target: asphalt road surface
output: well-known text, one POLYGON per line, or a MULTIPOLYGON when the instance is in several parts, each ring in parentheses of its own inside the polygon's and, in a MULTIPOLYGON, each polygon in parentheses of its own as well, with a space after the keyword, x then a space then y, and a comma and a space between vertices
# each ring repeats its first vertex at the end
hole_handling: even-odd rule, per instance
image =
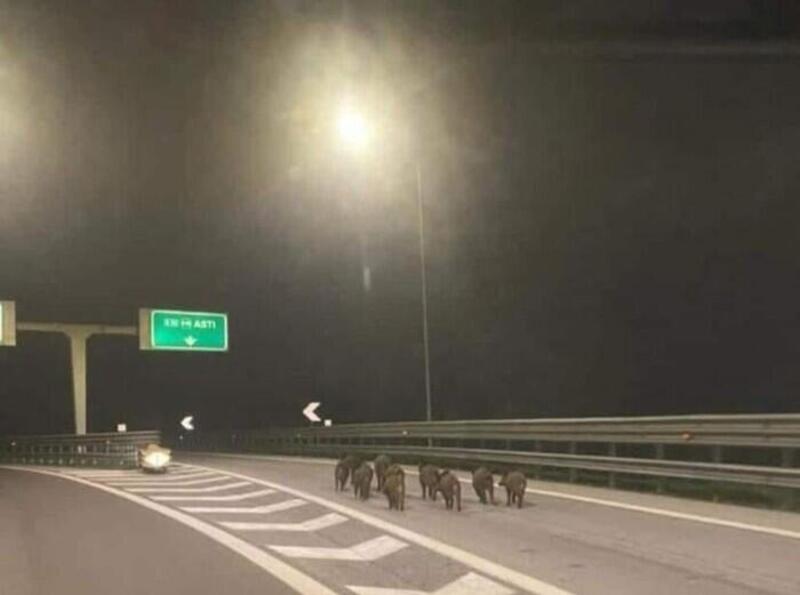
POLYGON ((481 505, 468 482, 463 484, 463 511, 445 511, 443 502, 422 501, 416 476, 409 475, 406 511, 389 511, 384 497, 375 496, 367 502, 355 501, 352 491, 335 492, 331 461, 258 457, 182 455, 167 475, 154 476, 132 471, 0 468, 0 589, 2 595, 32 594, 185 593, 355 593, 363 595, 408 595, 426 593, 445 595, 500 595, 525 592, 547 595, 588 594, 800 594, 800 515, 735 507, 658 496, 531 481, 523 509, 507 508, 498 490, 498 505, 481 505))

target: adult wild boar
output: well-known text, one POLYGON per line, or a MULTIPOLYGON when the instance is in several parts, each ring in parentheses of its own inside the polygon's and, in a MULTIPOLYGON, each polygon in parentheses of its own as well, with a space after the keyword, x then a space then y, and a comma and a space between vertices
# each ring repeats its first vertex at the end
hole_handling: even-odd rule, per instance
POLYGON ((377 487, 378 491, 382 491, 387 469, 391 466, 391 459, 386 455, 378 455, 374 461, 374 469, 377 482, 377 487))
POLYGON ((439 491, 444 498, 447 510, 452 510, 455 502, 458 511, 461 511, 461 486, 459 480, 453 473, 448 470, 443 470, 437 474, 437 482, 434 493, 439 491))
POLYGON ((367 463, 363 463, 352 473, 352 481, 355 497, 366 501, 370 495, 372 479, 373 479, 373 470, 367 463))
POLYGON ((495 505, 494 492, 494 479, 490 470, 485 467, 480 467, 473 472, 472 483, 476 494, 482 504, 487 504, 487 491, 489 495, 491 503, 495 505))
POLYGON ((387 497, 390 509, 404 510, 405 496, 405 472, 398 464, 392 464, 386 469, 383 488, 383 492, 387 497))
POLYGON ((347 455, 338 462, 335 468, 335 482, 336 490, 344 490, 348 480, 354 471, 361 463, 361 459, 353 455, 347 455))
POLYGON ((519 471, 511 471, 506 473, 500 481, 498 485, 506 487, 507 497, 507 507, 516 503, 518 508, 522 508, 527 482, 525 475, 519 471))
POLYGON ((425 500, 429 495, 432 500, 436 501, 436 486, 438 482, 438 478, 439 470, 436 466, 427 464, 420 464, 419 469, 419 479, 422 491, 422 496, 425 500))

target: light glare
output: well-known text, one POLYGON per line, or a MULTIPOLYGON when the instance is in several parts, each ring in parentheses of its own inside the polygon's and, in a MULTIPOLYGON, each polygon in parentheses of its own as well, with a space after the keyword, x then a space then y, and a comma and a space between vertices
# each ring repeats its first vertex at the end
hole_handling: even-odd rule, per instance
POLYGON ((345 109, 340 113, 338 121, 338 128, 341 139, 347 146, 358 150, 362 149, 368 142, 369 132, 366 120, 361 114, 350 109, 345 109))

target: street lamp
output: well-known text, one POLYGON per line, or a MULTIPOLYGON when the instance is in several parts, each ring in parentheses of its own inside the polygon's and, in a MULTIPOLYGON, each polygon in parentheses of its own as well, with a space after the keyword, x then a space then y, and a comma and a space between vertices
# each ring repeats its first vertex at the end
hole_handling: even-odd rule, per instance
MULTIPOLYGON (((432 421, 429 336, 426 261, 426 253, 423 196, 423 182, 421 166, 418 158, 415 158, 415 175, 418 218, 418 230, 420 261, 420 271, 423 337, 425 393, 426 399, 426 421, 432 421)), ((337 122, 338 132, 343 144, 347 147, 357 151, 363 151, 369 142, 370 130, 366 118, 358 112, 348 107, 340 112, 337 122)))
POLYGON ((345 108, 339 113, 337 124, 339 134, 341 139, 346 146, 354 150, 360 151, 364 149, 369 139, 369 129, 366 119, 358 112, 349 108, 345 108))

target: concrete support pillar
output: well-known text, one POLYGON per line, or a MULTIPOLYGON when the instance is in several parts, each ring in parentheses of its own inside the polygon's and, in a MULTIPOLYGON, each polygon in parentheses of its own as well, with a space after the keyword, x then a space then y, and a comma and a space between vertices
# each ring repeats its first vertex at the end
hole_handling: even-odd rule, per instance
POLYGON ((88 334, 80 332, 69 332, 68 336, 70 343, 70 354, 72 371, 73 393, 74 411, 75 433, 79 435, 87 434, 87 401, 86 356, 86 346, 88 334))

